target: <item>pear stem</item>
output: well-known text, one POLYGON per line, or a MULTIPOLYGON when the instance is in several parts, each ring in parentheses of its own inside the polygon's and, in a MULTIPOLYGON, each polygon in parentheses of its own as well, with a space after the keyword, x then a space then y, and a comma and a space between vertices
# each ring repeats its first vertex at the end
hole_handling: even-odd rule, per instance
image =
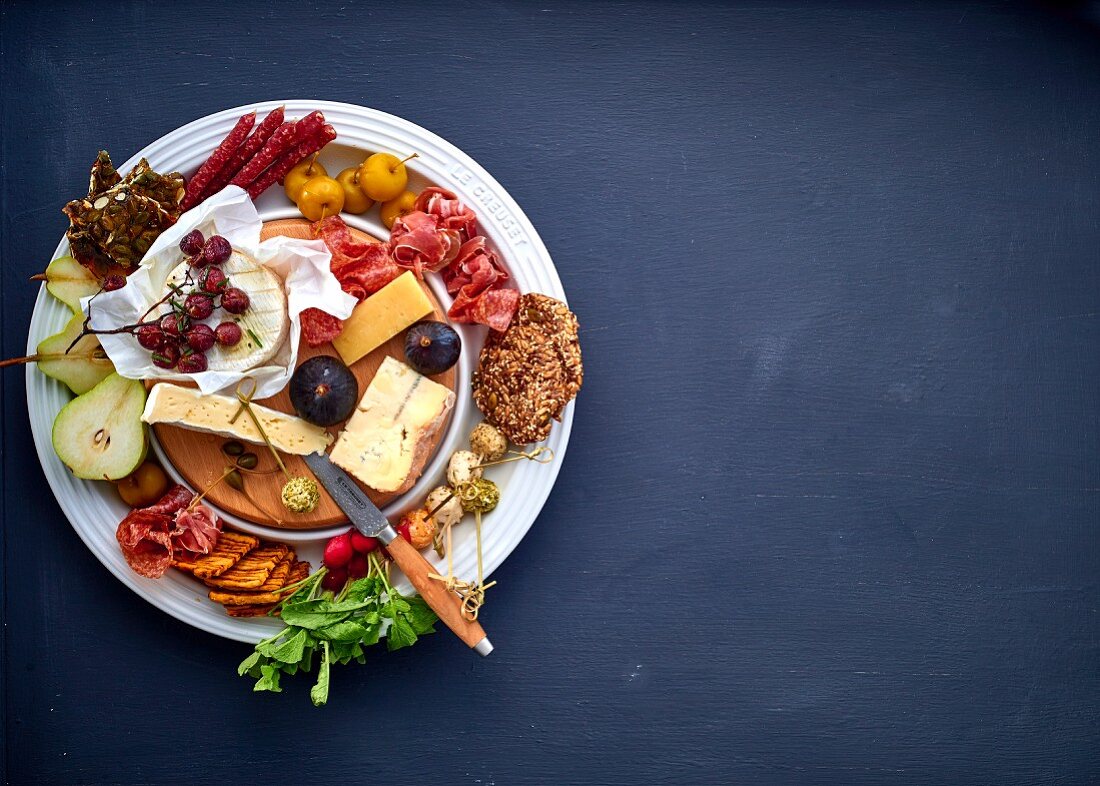
POLYGON ((48 281, 47 277, 45 273, 41 273, 33 275, 29 279, 29 281, 48 281))
POLYGON ((40 355, 37 354, 33 355, 8 359, 0 361, 0 368, 29 363, 36 362, 40 359, 40 355))

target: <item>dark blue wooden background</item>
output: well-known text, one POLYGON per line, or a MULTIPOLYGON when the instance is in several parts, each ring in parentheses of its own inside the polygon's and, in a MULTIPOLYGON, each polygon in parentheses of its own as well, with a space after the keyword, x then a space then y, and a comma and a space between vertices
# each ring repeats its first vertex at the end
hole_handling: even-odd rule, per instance
POLYGON ((66 224, 59 207, 85 187, 89 162, 102 145, 121 159, 175 127, 216 110, 263 99, 312 97, 361 103, 409 118, 467 150, 510 190, 548 243, 580 321, 587 369, 568 457, 552 498, 529 535, 500 571, 485 618, 498 652, 482 662, 447 635, 334 675, 330 706, 312 709, 302 680, 281 696, 257 695, 233 671, 247 649, 178 624, 124 589, 85 549, 56 506, 32 451, 21 371, 3 374, 4 721, 7 782, 15 784, 186 784, 343 782, 388 784, 1085 783, 1100 777, 1100 422, 1100 147, 1100 35, 1086 24, 1038 7, 994 4, 832 5, 805 3, 296 3, 261 1, 2 5, 2 351, 21 355, 36 288, 25 279, 43 269, 66 224))

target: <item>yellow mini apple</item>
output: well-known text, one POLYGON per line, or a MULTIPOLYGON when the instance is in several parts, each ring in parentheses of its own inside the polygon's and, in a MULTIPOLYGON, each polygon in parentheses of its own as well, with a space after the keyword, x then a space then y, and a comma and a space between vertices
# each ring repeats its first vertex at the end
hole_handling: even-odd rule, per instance
POLYGON ((383 202, 380 208, 380 215, 382 222, 386 228, 391 229, 395 220, 399 217, 403 216, 413 211, 417 195, 410 191, 405 191, 393 199, 383 202))
POLYGON ((373 206, 374 201, 362 191, 359 176, 360 167, 348 167, 340 172, 335 178, 344 191, 344 211, 353 214, 363 214, 373 206))
POLYGON ((311 221, 318 221, 325 217, 339 214, 343 208, 345 199, 344 190, 336 180, 327 176, 318 176, 307 180, 299 190, 297 204, 299 209, 305 217, 311 221))
POLYGON ((364 193, 370 198, 376 201, 386 201, 396 198, 405 190, 408 180, 408 173, 404 162, 417 157, 415 153, 403 159, 388 153, 375 153, 366 159, 360 167, 360 185, 364 193))

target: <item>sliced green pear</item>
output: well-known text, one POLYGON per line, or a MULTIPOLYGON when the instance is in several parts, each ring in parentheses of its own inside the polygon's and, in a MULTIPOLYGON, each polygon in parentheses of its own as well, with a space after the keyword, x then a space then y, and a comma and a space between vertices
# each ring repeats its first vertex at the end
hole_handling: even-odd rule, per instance
POLYGON ((40 342, 33 358, 42 372, 64 383, 77 395, 85 394, 115 371, 114 367, 96 336, 91 334, 84 336, 67 353, 66 351, 81 333, 83 326, 83 316, 79 314, 73 316, 64 329, 40 342))
POLYGON ((66 304, 75 313, 81 313, 80 299, 95 294, 100 288, 100 283, 94 274, 70 256, 63 256, 51 261, 45 272, 46 287, 48 292, 66 304))
POLYGON ((74 399, 59 412, 53 424, 52 441, 57 455, 78 478, 116 480, 126 477, 140 465, 146 456, 148 442, 141 418, 146 398, 146 390, 141 381, 127 379, 113 373, 87 392, 74 399))

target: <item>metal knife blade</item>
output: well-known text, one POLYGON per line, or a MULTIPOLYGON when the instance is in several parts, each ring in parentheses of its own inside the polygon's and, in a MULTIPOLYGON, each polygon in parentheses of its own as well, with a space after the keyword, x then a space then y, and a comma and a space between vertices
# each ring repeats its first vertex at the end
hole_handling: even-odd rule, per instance
POLYGON ((345 471, 333 464, 326 454, 313 453, 303 457, 317 479, 325 488, 341 510, 346 514, 355 528, 365 536, 378 538, 384 545, 390 543, 397 535, 387 519, 379 509, 345 471))

